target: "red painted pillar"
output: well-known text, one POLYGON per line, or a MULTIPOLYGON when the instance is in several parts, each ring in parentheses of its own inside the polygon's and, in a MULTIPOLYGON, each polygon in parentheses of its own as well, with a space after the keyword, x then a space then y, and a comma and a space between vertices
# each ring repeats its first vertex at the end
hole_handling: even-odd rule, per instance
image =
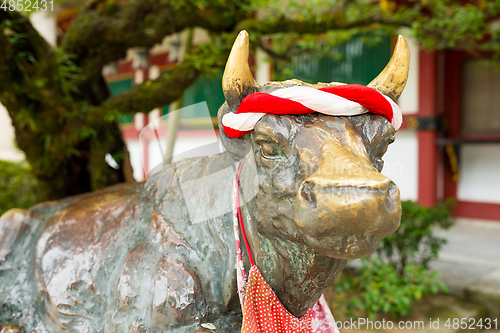
MULTIPOLYGON (((445 95, 443 115, 446 123, 446 138, 456 138, 460 136, 460 130, 461 116, 460 112, 461 104, 461 84, 462 80, 461 75, 461 66, 463 53, 454 51, 445 51, 444 72, 444 97, 445 95)), ((453 178, 454 175, 450 165, 449 158, 446 154, 446 152, 443 152, 443 198, 456 197, 457 195, 457 184, 453 178)))
MULTIPOLYGON (((437 194, 438 174, 438 148, 436 144, 436 139, 438 138, 438 134, 436 130, 419 130, 417 134, 418 140, 418 199, 419 203, 425 206, 433 206, 438 200, 437 194)), ((429 52, 421 50, 419 57, 419 108, 418 117, 433 117, 437 116, 437 54, 434 52, 429 52)))

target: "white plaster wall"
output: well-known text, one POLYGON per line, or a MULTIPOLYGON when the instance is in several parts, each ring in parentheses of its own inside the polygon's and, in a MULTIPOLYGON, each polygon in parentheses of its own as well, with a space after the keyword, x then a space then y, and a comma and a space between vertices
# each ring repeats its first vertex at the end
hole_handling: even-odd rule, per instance
POLYGON ((10 117, 7 111, 4 106, 0 104, 0 160, 17 161, 22 161, 25 157, 23 152, 16 148, 14 143, 15 137, 14 129, 11 123, 10 117))
MULTIPOLYGON (((412 200, 416 201, 418 198, 418 141, 416 132, 403 130, 396 133, 396 139, 394 143, 390 145, 384 158, 385 164, 382 173, 392 179, 399 188, 402 200, 412 200)), ((401 34, 406 37, 410 49, 410 66, 408 80, 405 88, 398 102, 399 105, 404 115, 417 114, 419 107, 418 101, 419 91, 419 47, 414 39, 405 36, 405 31, 401 31, 401 34)))
POLYGON ((126 142, 128 150, 129 150, 131 165, 133 169, 133 175, 134 179, 138 181, 142 181, 144 179, 143 174, 143 170, 141 154, 139 146, 139 141, 137 140, 130 140, 126 142))
POLYGON ((52 46, 56 46, 57 40, 56 32, 57 30, 56 18, 52 12, 48 12, 38 11, 39 12, 34 12, 29 16, 30 21, 33 26, 48 43, 52 46))
POLYGON ((419 91, 418 87, 419 79, 419 48, 417 42, 412 38, 407 38, 408 43, 410 50, 410 66, 408 80, 405 88, 398 102, 403 114, 413 114, 418 112, 418 95, 419 91))
POLYGON ((161 74, 160 67, 157 65, 152 65, 149 69, 148 78, 152 80, 157 79, 160 75, 161 74))
POLYGON ((211 38, 207 31, 204 29, 197 27, 195 29, 194 27, 193 41, 193 45, 197 45, 208 42, 212 39, 211 38))
MULTIPOLYGON (((172 34, 174 35, 170 35, 163 38, 162 42, 155 45, 150 49, 149 50, 149 54, 151 55, 155 55, 164 53, 170 51, 171 47, 171 43, 176 41, 179 37, 177 34, 172 34)), ((127 52, 127 55, 126 60, 132 60, 133 56, 131 52, 127 52)))
POLYGON ((263 85, 268 82, 271 81, 271 71, 270 62, 265 52, 263 51, 259 48, 256 53, 256 62, 255 75, 255 79, 259 85, 263 85))
POLYGON ((463 145, 460 152, 460 178, 458 183, 457 196, 458 200, 478 202, 496 203, 500 203, 500 144, 470 144, 468 145, 463 145))
POLYGON ((412 200, 416 201, 418 197, 418 148, 417 133, 413 131, 403 131, 396 132, 396 139, 394 143, 389 146, 388 150, 383 158, 385 162, 382 173, 391 179, 400 189, 401 200, 412 200))

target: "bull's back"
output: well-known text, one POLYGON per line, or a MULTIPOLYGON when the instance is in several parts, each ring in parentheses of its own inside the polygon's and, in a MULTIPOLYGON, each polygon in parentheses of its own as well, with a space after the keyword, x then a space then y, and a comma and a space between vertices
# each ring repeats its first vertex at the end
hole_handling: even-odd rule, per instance
POLYGON ((108 312, 116 307, 116 288, 119 275, 127 255, 138 244, 144 241, 144 235, 148 228, 146 217, 151 209, 140 185, 109 188, 85 197, 57 211, 49 220, 37 243, 35 251, 37 279, 43 290, 43 302, 50 305, 47 309, 48 316, 57 318, 61 326, 82 331, 96 331, 104 328, 108 312))
POLYGON ((103 291, 109 284, 113 268, 121 259, 119 253, 126 250, 124 244, 129 243, 127 233, 138 232, 131 229, 130 213, 136 211, 135 207, 142 185, 111 187, 101 191, 37 205, 29 210, 14 209, 7 212, 0 218, 0 233, 2 240, 0 247, 0 305, 3 309, 0 316, 0 323, 11 322, 23 322, 25 327, 44 332, 48 326, 52 332, 54 327, 81 328, 85 318, 103 317, 98 304, 105 304, 107 296, 103 291))
MULTIPOLYGON (((182 197, 176 173, 183 173, 184 167, 178 165, 164 170, 161 177, 145 184, 112 187, 88 194, 38 205, 29 210, 12 210, 3 216, 0 226, 9 241, 7 246, 0 245, 0 256, 6 257, 0 264, 0 307, 4 306, 0 320, 0 324, 8 322, 21 323, 28 331, 53 332, 66 329, 82 332, 94 331, 115 332, 134 330, 147 332, 184 326, 196 327, 201 322, 220 316, 234 301, 234 249, 227 247, 230 229, 220 218, 207 222, 191 224, 182 197), (224 278, 212 279, 222 274, 224 278)), ((205 161, 188 162, 186 167, 205 166, 205 161)))

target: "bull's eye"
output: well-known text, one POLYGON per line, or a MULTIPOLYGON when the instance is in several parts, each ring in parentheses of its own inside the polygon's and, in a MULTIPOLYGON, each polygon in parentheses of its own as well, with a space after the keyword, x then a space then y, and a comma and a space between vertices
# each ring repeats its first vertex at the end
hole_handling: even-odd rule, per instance
POLYGON ((276 143, 272 142, 265 141, 261 141, 260 143, 260 147, 261 151, 263 157, 270 159, 275 159, 283 156, 283 155, 278 147, 276 143))

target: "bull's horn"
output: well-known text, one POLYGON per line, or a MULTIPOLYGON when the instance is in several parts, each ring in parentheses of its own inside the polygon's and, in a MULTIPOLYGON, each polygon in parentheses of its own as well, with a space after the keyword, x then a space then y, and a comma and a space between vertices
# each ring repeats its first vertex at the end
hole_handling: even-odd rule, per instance
POLYGON ((248 63, 249 49, 249 37, 247 32, 243 30, 239 34, 233 46, 227 62, 223 76, 223 90, 225 98, 231 108, 237 107, 246 96, 256 91, 258 86, 253 77, 248 63))
POLYGON ((392 100, 397 101, 403 90, 406 84, 409 70, 410 52, 408 44, 405 38, 401 34, 398 38, 393 54, 389 62, 384 69, 373 81, 368 84, 368 86, 391 98, 392 100))

